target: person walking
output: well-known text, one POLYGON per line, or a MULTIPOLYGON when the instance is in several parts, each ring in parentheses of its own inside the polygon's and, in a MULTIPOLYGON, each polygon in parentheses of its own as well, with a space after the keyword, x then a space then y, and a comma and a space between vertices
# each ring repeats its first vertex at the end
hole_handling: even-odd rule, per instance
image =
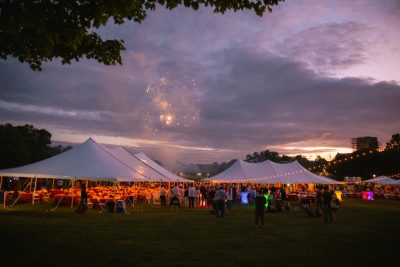
POLYGON ((256 197, 255 200, 255 219, 256 227, 262 227, 264 224, 264 217, 266 201, 267 201, 265 196, 260 192, 262 191, 257 191, 256 197))
POLYGON ((331 223, 332 221, 332 211, 331 209, 332 195, 329 190, 329 187, 327 186, 324 187, 323 197, 324 213, 325 223, 331 223))

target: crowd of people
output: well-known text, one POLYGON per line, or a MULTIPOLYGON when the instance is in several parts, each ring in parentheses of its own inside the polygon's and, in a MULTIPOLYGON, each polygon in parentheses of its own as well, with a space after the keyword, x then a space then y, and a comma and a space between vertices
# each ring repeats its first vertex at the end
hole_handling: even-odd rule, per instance
MULTIPOLYGON (((169 198, 169 206, 176 205, 179 207, 184 199, 188 199, 188 208, 203 207, 210 208, 210 213, 215 215, 218 218, 224 218, 225 214, 229 212, 234 203, 245 203, 254 204, 255 208, 255 221, 257 226, 260 227, 264 225, 264 213, 269 212, 287 212, 291 210, 291 206, 287 196, 289 188, 281 187, 262 187, 251 185, 244 186, 234 185, 198 185, 190 184, 186 187, 180 186, 171 186, 168 192, 162 185, 160 195, 162 206, 167 206, 165 199, 169 198), (241 198, 246 197, 245 201, 241 198)), ((303 212, 311 217, 324 217, 326 223, 333 223, 336 211, 339 208, 340 202, 334 190, 330 190, 328 186, 322 187, 318 187, 313 190, 301 195, 300 201, 301 207, 303 212)))
POLYGON ((316 192, 315 197, 305 197, 301 199, 301 204, 303 211, 311 217, 320 217, 324 216, 325 223, 332 223, 336 217, 336 213, 339 207, 340 202, 334 190, 329 190, 329 186, 318 187, 316 192))
MULTIPOLYGON (((160 204, 161 207, 169 206, 170 207, 174 206, 178 207, 185 206, 189 208, 209 208, 209 213, 215 215, 216 218, 224 218, 236 203, 255 205, 255 222, 258 227, 264 226, 264 214, 268 212, 287 212, 292 209, 290 204, 293 199, 288 199, 295 191, 302 211, 311 217, 323 217, 326 223, 330 223, 334 221, 336 212, 340 203, 334 191, 330 190, 328 186, 323 187, 311 187, 296 185, 296 188, 291 187, 284 185, 278 187, 262 185, 246 184, 230 184, 218 185, 210 183, 147 183, 130 185, 106 186, 108 185, 85 183, 76 183, 82 190, 67 188, 60 182, 56 181, 53 185, 63 192, 58 192, 60 195, 73 194, 81 200, 77 212, 85 212, 88 204, 114 201, 118 206, 118 201, 129 199, 132 203, 141 199, 145 202, 156 204, 160 204)), ((47 185, 45 182, 41 185, 47 185)))

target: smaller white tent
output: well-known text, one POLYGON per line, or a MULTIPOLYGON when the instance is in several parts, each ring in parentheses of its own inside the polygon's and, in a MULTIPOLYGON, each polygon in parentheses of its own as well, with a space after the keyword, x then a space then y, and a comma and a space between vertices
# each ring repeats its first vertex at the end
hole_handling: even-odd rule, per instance
POLYGON ((138 153, 133 155, 142 162, 156 171, 162 175, 166 177, 172 182, 193 182, 189 180, 181 177, 170 172, 164 168, 162 167, 154 161, 144 153, 142 152, 138 153))
POLYGON ((0 176, 32 177, 43 178, 79 179, 86 180, 93 180, 122 181, 126 182, 135 181, 144 181, 149 180, 145 176, 135 171, 115 157, 102 146, 90 138, 85 142, 72 148, 72 149, 47 159, 24 166, 13 168, 0 170, 0 176))
POLYGON ((341 182, 325 177, 314 174, 310 172, 303 167, 296 161, 288 163, 275 163, 269 160, 258 163, 251 163, 240 160, 236 160, 234 164, 226 170, 213 177, 205 179, 209 181, 220 182, 245 183, 247 182, 252 183, 283 184, 289 183, 292 184, 304 184, 308 183, 323 184, 340 184, 341 182))
POLYGON ((379 176, 368 180, 362 181, 365 183, 370 183, 384 185, 400 185, 400 180, 396 180, 388 177, 386 176, 379 176))
POLYGON ((140 174, 146 177, 151 181, 160 181, 164 182, 166 181, 170 181, 170 179, 166 176, 154 169, 137 158, 127 151, 123 146, 118 146, 108 150, 108 151, 125 164, 140 174))

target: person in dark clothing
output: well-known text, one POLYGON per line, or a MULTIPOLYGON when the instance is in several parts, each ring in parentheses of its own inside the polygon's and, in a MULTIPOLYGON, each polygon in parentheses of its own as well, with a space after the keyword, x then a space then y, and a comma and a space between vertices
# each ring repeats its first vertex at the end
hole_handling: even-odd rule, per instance
POLYGON ((87 207, 87 195, 86 188, 85 184, 82 184, 81 189, 81 198, 79 206, 76 212, 80 213, 84 213, 86 211, 87 207))
POLYGON ((325 223, 331 223, 332 221, 332 212, 331 207, 332 195, 329 191, 329 187, 327 186, 324 187, 323 197, 324 213, 325 223))
POLYGON ((257 227, 265 225, 264 224, 264 213, 266 202, 267 201, 265 196, 260 193, 262 192, 258 191, 255 199, 255 219, 256 225, 257 227))
POLYGON ((82 202, 85 207, 87 204, 87 197, 86 186, 83 184, 82 183, 81 190, 81 204, 82 202))
POLYGON ((320 186, 317 190, 315 202, 316 216, 321 217, 322 215, 321 213, 324 208, 323 207, 323 194, 320 186))
POLYGON ((216 192, 214 188, 213 188, 208 192, 207 197, 208 195, 208 204, 209 208, 211 206, 213 213, 216 211, 216 201, 214 201, 214 199, 216 192))
POLYGON ((287 200, 287 195, 285 189, 282 187, 280 188, 281 198, 284 204, 287 200))

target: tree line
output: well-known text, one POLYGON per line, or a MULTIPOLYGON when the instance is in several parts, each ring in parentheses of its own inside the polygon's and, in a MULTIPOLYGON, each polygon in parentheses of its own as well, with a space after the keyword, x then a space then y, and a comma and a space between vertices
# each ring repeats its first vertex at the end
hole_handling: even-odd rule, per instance
MULTIPOLYGON (((290 162, 296 160, 305 168, 310 170, 315 173, 331 177, 338 180, 342 180, 346 176, 358 176, 365 179, 370 178, 374 175, 384 175, 389 176, 396 175, 400 178, 400 132, 392 135, 391 139, 386 144, 384 150, 380 151, 357 151, 347 154, 337 154, 333 160, 329 161, 319 156, 314 160, 310 160, 302 155, 297 155, 293 157, 280 154, 274 151, 266 150, 247 155, 245 161, 254 163, 269 160, 278 163, 290 162)), ((70 146, 51 146, 51 133, 44 129, 37 129, 32 125, 14 126, 10 124, 0 125, 0 169, 16 167, 39 161, 53 156, 73 148, 70 146)), ((201 177, 209 176, 213 176, 229 168, 236 161, 233 159, 227 162, 207 164, 187 164, 181 163, 177 168, 177 172, 184 172, 185 177, 191 177, 194 179, 199 179, 199 172, 201 177)))
POLYGON ((310 160, 303 156, 299 155, 292 157, 286 155, 282 155, 277 152, 268 150, 259 152, 255 152, 247 155, 245 161, 254 163, 258 162, 262 162, 266 160, 270 160, 277 163, 283 163, 297 160, 304 168, 309 169, 315 173, 331 177, 338 180, 343 180, 345 176, 353 177, 351 176, 361 177, 365 179, 372 178, 373 175, 378 175, 395 176, 400 177, 400 132, 392 135, 391 139, 386 144, 384 150, 380 151, 359 150, 346 154, 340 154, 338 153, 332 161, 328 161, 320 156, 317 156, 315 160, 310 160))
POLYGON ((32 125, 14 126, 10 124, 0 125, 0 169, 9 168, 25 165, 45 159, 65 151, 73 147, 70 146, 65 147, 60 145, 56 146, 51 146, 51 133, 44 129, 37 129, 32 125))

